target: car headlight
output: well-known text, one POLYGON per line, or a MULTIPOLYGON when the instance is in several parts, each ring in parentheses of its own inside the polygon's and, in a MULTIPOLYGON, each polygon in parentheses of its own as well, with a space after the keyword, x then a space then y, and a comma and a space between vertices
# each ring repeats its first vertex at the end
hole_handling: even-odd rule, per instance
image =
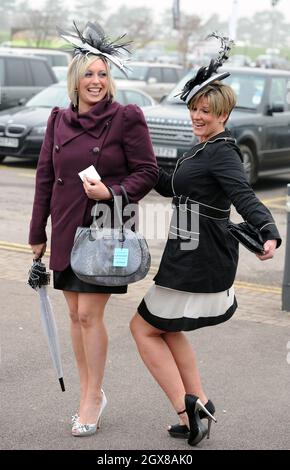
POLYGON ((44 135, 46 131, 46 124, 45 126, 41 125, 42 126, 36 126, 32 128, 30 135, 35 135, 39 136, 41 135, 45 136, 44 135))

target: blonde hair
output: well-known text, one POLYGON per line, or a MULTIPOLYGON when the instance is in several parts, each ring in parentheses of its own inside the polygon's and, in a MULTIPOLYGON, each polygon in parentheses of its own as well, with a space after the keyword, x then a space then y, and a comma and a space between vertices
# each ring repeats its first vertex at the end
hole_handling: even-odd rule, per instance
POLYGON ((234 90, 229 86, 219 81, 215 81, 207 86, 199 92, 192 99, 189 104, 189 109, 192 110, 195 106, 198 101, 202 98, 208 98, 209 109, 211 113, 218 117, 224 114, 230 115, 231 112, 236 104, 237 99, 234 90))
POLYGON ((74 57, 69 66, 67 76, 67 81, 68 95, 73 105, 76 106, 78 105, 78 89, 79 81, 84 75, 86 71, 93 62, 97 60, 102 60, 105 66, 107 74, 108 80, 108 99, 113 100, 115 96, 116 92, 115 85, 110 71, 110 67, 107 61, 104 57, 91 54, 79 54, 74 57))

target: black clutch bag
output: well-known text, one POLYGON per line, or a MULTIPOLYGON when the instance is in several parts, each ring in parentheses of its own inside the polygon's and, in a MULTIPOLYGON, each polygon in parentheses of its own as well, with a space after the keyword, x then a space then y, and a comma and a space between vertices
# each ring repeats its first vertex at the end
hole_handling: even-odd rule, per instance
POLYGON ((228 227, 229 233, 240 243, 244 246, 250 251, 257 254, 264 254, 264 247, 263 249, 264 242, 258 229, 253 226, 247 222, 244 222, 236 224, 232 222, 229 222, 228 227))

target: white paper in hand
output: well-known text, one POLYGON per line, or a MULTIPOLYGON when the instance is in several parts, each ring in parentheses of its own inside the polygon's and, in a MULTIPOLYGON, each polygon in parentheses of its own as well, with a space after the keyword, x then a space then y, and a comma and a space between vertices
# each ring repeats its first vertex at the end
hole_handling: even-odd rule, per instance
POLYGON ((78 174, 83 182, 84 180, 84 176, 86 176, 88 178, 100 181, 102 179, 93 165, 92 165, 78 173, 78 174))

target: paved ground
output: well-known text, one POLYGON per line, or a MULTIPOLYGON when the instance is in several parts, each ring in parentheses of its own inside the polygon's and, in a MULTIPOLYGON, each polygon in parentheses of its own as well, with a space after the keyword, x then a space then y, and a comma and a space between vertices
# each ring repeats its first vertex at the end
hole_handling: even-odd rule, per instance
MULTIPOLYGON (((31 258, 29 254, 1 249, 0 253, 1 337, 1 449, 58 449, 123 450, 127 449, 148 450, 176 450, 188 452, 189 448, 185 441, 171 439, 165 430, 168 424, 176 422, 176 418, 167 401, 144 367, 136 352, 134 344, 128 329, 130 318, 144 292, 151 283, 154 268, 146 279, 130 287, 128 295, 111 298, 106 317, 110 338, 110 347, 104 387, 107 395, 109 404, 104 414, 103 425, 98 435, 83 439, 72 438, 70 434, 69 418, 77 403, 77 378, 71 350, 65 306, 61 293, 49 289, 57 320, 60 335, 66 392, 61 392, 53 371, 39 320, 37 294, 26 285, 27 271, 31 258)), ((290 350, 290 314, 280 310, 281 301, 279 288, 267 289, 250 284, 246 286, 243 282, 237 282, 236 289, 240 307, 232 320, 214 328, 207 328, 188 334, 197 352, 203 380, 209 395, 216 403, 218 423, 213 427, 211 439, 204 441, 195 449, 290 449, 289 415, 290 360, 286 360, 290 350)))
MULTIPOLYGON (((149 240, 154 265, 146 279, 129 287, 129 292, 123 296, 112 296, 106 312, 106 319, 110 340, 110 344, 104 386, 108 400, 101 429, 97 435, 81 439, 73 438, 70 433, 70 416, 77 409, 78 381, 69 336, 69 323, 62 294, 49 288, 60 336, 66 393, 62 393, 54 373, 41 327, 37 294, 26 285, 27 272, 31 263, 31 255, 26 243, 33 193, 34 171, 1 167, 0 176, 0 213, 0 294, 1 304, 0 327, 1 340, 0 399, 1 410, 0 429, 0 449, 13 450, 17 449, 124 450, 157 450, 164 453, 170 449, 186 453, 200 450, 243 449, 290 449, 289 402, 290 376, 290 312, 281 312, 281 290, 285 252, 286 219, 285 214, 285 181, 261 183, 257 191, 273 212, 284 241, 273 261, 260 263, 252 254, 242 249, 235 288, 239 307, 232 320, 213 328, 205 328, 187 334, 197 353, 203 382, 207 393, 216 405, 218 424, 212 426, 212 437, 195 448, 190 448, 186 441, 171 439, 166 432, 167 425, 178 421, 167 400, 145 368, 137 353, 128 328, 129 321, 145 291, 151 283, 159 261, 164 241, 149 240)), ((153 191, 144 201, 156 207, 160 200, 153 191)), ((158 207, 157 216, 159 223, 164 210, 162 204, 158 207)))

